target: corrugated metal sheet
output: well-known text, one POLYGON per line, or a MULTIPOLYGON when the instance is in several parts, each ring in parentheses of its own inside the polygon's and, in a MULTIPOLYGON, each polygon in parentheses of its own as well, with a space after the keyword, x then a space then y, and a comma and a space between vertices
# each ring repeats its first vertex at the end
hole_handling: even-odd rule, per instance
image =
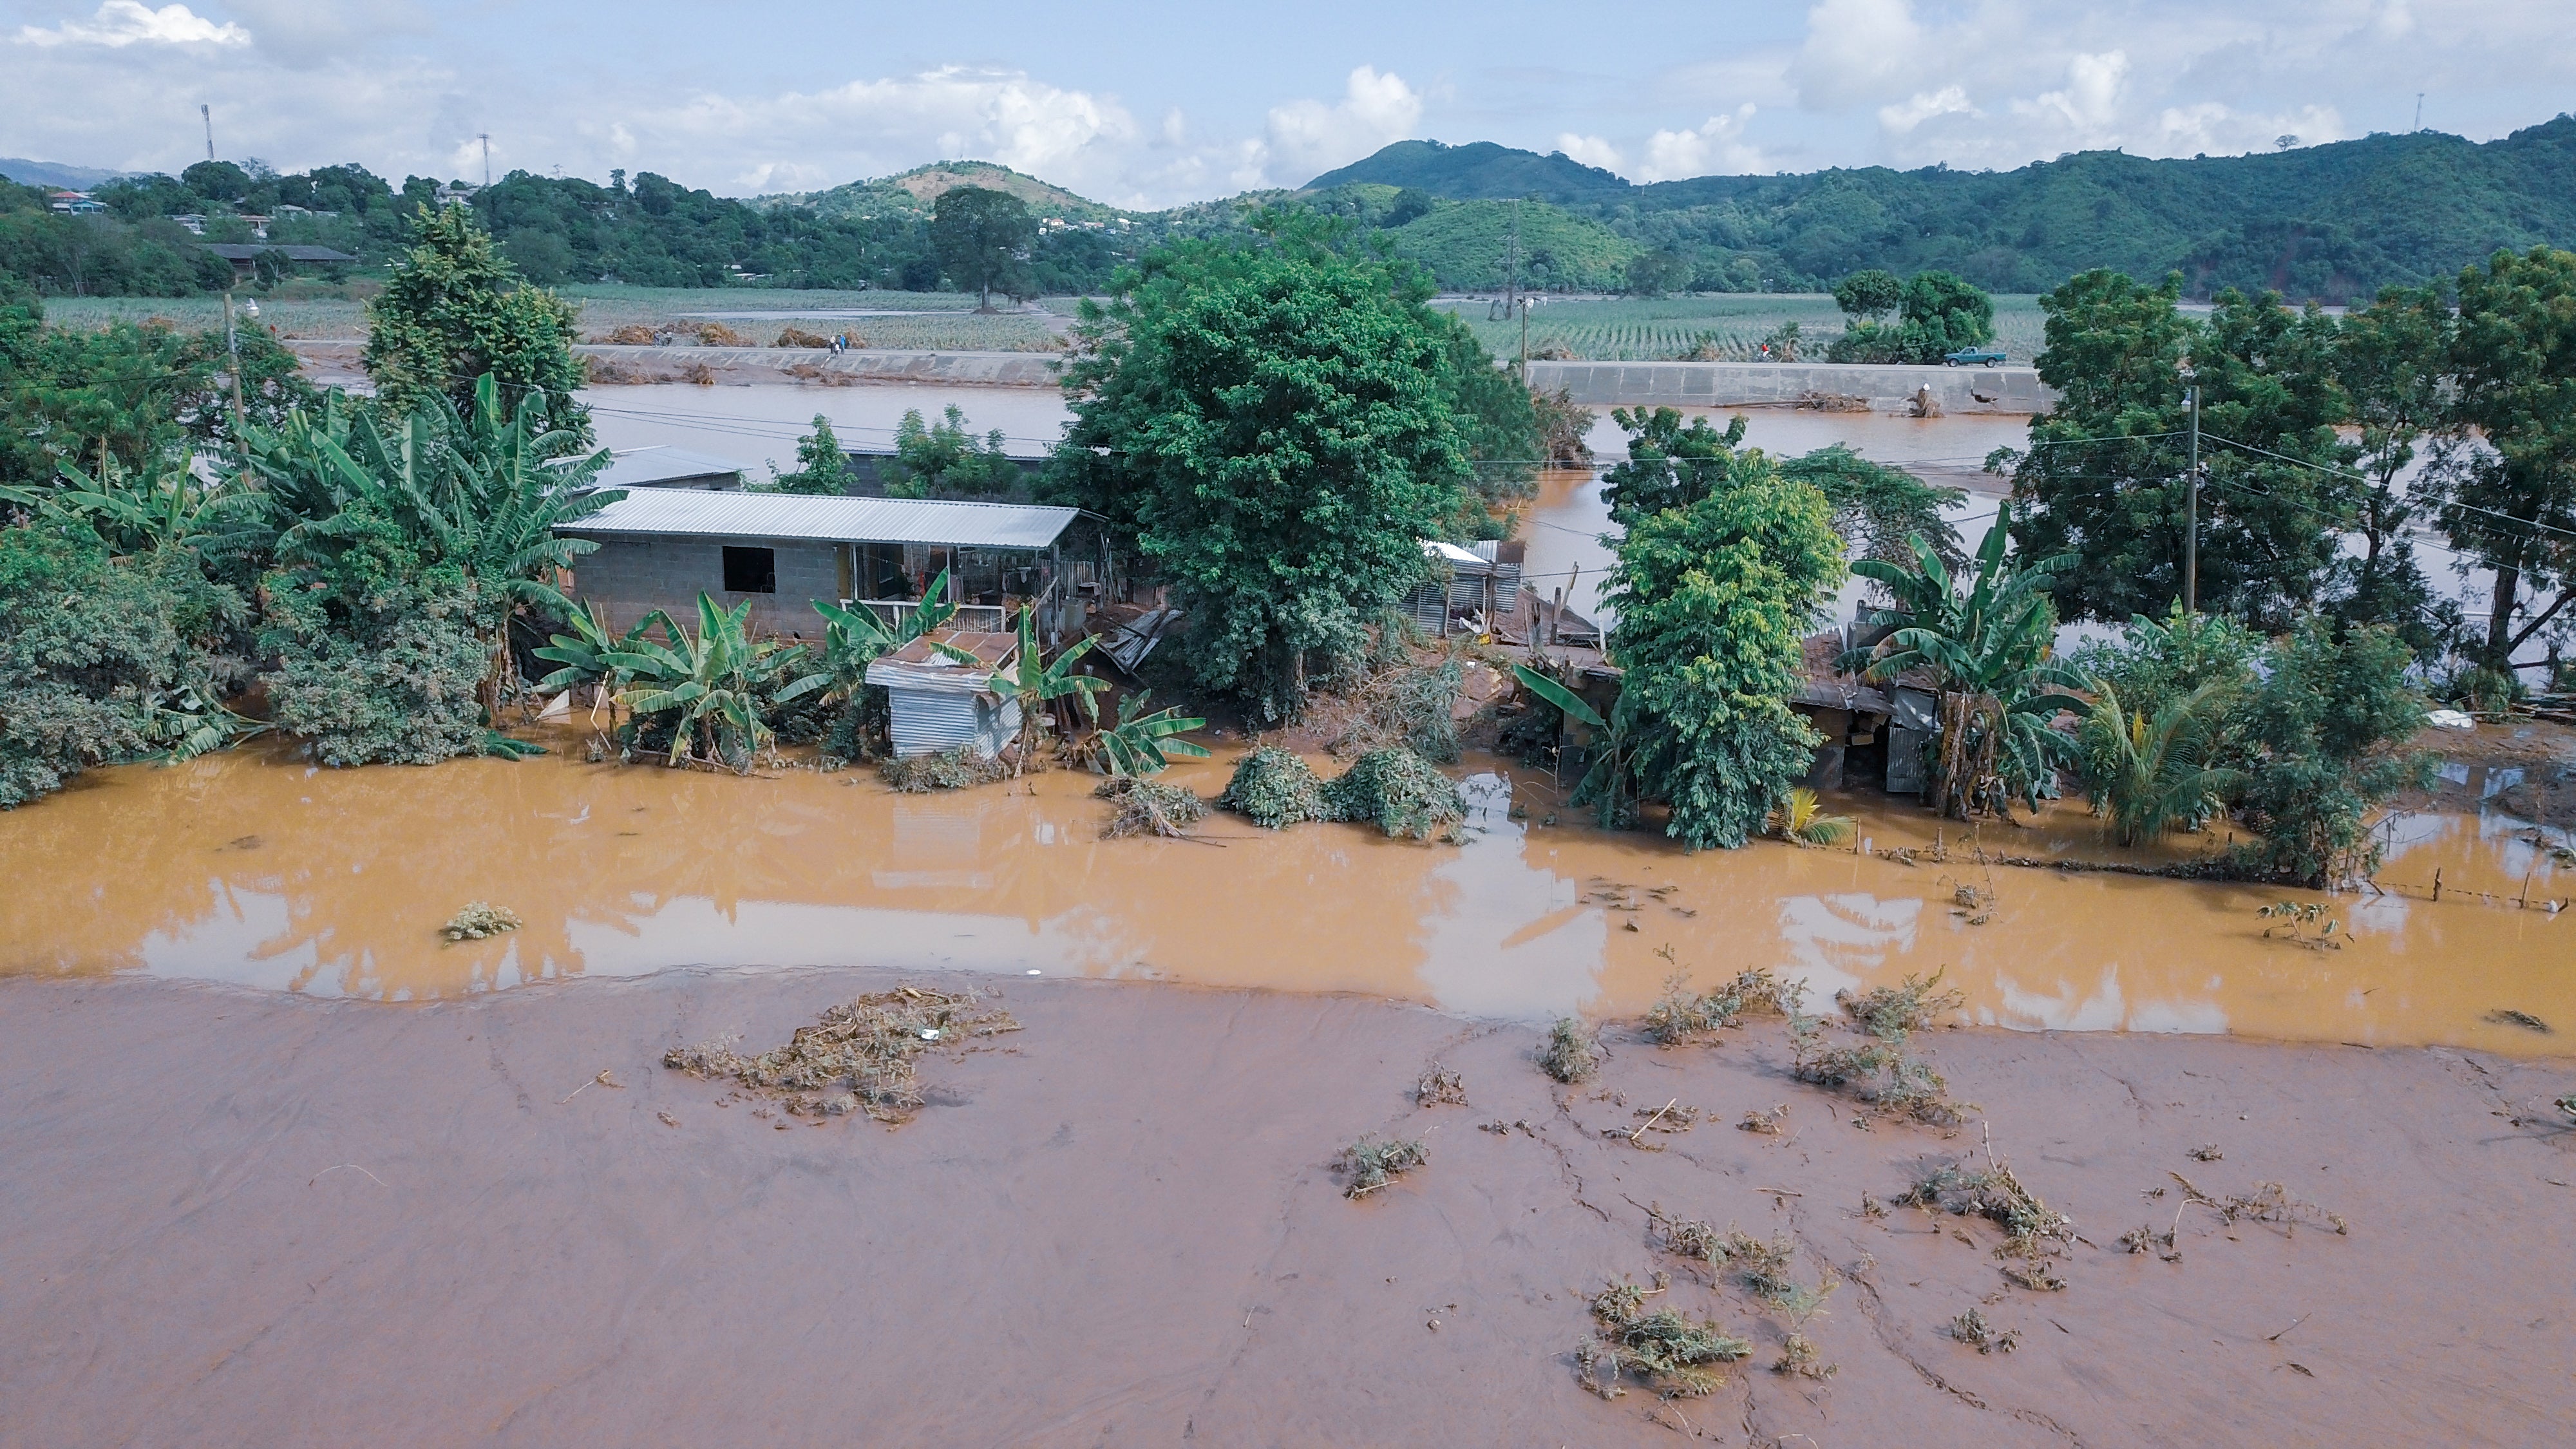
POLYGON ((731 460, 678 448, 656 446, 619 452, 594 480, 596 489, 689 486, 704 488, 740 488, 743 483, 743 466, 731 460))
POLYGON ((972 746, 979 755, 992 756, 1016 737, 1021 723, 1017 699, 942 689, 924 689, 899 686, 889 687, 891 711, 890 735, 896 755, 906 758, 972 746))
POLYGON ((1076 517, 1078 509, 1051 506, 684 490, 646 490, 560 528, 559 532, 580 536, 683 536, 1035 550, 1048 549, 1076 517))

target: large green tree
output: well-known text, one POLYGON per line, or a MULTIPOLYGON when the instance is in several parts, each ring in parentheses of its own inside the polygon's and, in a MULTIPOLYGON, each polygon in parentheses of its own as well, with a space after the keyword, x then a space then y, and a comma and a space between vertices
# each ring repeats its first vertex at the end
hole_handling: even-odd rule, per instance
POLYGON ((1087 305, 1066 387, 1075 418, 1060 453, 1055 488, 1104 516, 1165 581, 1190 620, 1184 656, 1202 688, 1242 695, 1267 719, 1301 711, 1308 678, 1360 645, 1360 619, 1425 573, 1419 543, 1457 513, 1471 475, 1449 375, 1449 332, 1427 307, 1431 286, 1409 268, 1352 248, 1351 231, 1317 218, 1269 211, 1251 240, 1188 241, 1151 253, 1106 307, 1087 305))
POLYGON ((2187 385, 2201 388, 2204 483, 2199 495, 2198 603, 2276 627, 2325 599, 2336 578, 2339 534, 2356 519, 2364 487, 2349 466, 2358 450, 2336 431, 2351 411, 2336 382, 2336 328, 2329 316, 2284 310, 2277 297, 2223 293, 2206 323, 2178 312, 2179 278, 2149 289, 2113 272, 2085 272, 2042 299, 2048 338, 2038 370, 2060 399, 2031 425, 2030 446, 2013 458, 2018 545, 2034 556, 2076 553, 2083 564, 2059 584, 2058 601, 2068 618, 2118 619, 2160 613, 2183 594, 2189 502, 2187 385))
POLYGON ((929 232, 942 269, 957 288, 978 293, 980 311, 991 311, 990 293, 1019 291, 1027 272, 1027 255, 1036 235, 1036 226, 1025 203, 1009 193, 980 187, 957 187, 941 194, 935 203, 929 232))
POLYGON ((1756 831, 1808 769, 1820 737, 1789 708, 1787 700, 1803 681, 1802 637, 1844 576, 1844 543, 1830 527, 1830 508, 1821 491, 1782 477, 1757 453, 1738 458, 1726 482, 1688 503, 1636 517, 1619 541, 1605 596, 1618 615, 1609 650, 1625 675, 1610 721, 1622 760, 1600 789, 1625 790, 1669 805, 1668 835, 1692 849, 1739 846, 1756 831))
POLYGON ((2479 652, 2492 669, 2513 664, 2512 653, 2564 621, 2576 594, 2576 252, 2537 247, 2524 255, 2504 252, 2460 274, 2458 323, 2451 368, 2457 389, 2456 422, 2480 436, 2484 446, 2461 451, 2447 481, 2439 522, 2456 547, 2493 567, 2496 577, 2479 652))
POLYGON ((441 396, 461 412, 472 409, 477 381, 488 374, 496 380, 504 405, 514 412, 524 399, 536 398, 547 427, 589 437, 589 415, 572 397, 586 380, 581 362, 573 353, 575 309, 552 292, 529 285, 499 252, 471 209, 459 205, 419 208, 410 249, 396 264, 384 292, 368 305, 369 335, 363 361, 380 399, 398 411, 416 410, 441 396))
POLYGON ((2359 556, 2338 560, 2333 590, 2337 615, 2348 622, 2382 622, 2399 628, 2419 650, 2433 644, 2433 594, 2415 559, 2411 534, 2423 507, 2416 491, 2398 481, 2417 456, 2417 443, 2444 426, 2448 415, 2448 372, 2456 327, 2455 316, 2439 288, 2389 287, 2367 306, 2351 309, 2338 330, 2336 368, 2351 423, 2359 429, 2357 466, 2365 481, 2353 522, 2362 542, 2359 556))

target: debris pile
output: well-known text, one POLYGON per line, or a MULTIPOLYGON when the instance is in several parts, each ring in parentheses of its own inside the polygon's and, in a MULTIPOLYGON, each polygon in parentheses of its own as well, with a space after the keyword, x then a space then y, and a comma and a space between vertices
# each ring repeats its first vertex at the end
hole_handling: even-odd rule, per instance
POLYGON ((837 1116, 857 1111, 890 1124, 906 1121, 923 1105, 914 1059, 926 1051, 1020 1030, 1020 1024, 1005 1011, 983 1007, 981 993, 931 991, 906 985, 827 1009, 815 1025, 799 1028, 786 1046, 748 1058, 737 1052, 737 1037, 669 1049, 663 1065, 702 1079, 728 1079, 757 1094, 780 1100, 791 1114, 837 1116))

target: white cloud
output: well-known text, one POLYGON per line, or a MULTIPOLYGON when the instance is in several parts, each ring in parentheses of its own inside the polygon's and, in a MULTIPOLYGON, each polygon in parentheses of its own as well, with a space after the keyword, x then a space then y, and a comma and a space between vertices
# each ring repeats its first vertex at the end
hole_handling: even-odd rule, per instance
POLYGON ((1268 112, 1263 170, 1274 184, 1301 185, 1315 174, 1355 161, 1392 142, 1413 136, 1421 120, 1425 98, 1393 71, 1382 73, 1364 64, 1348 74, 1343 100, 1330 104, 1305 98, 1274 107, 1268 112))
POLYGON ((1954 114, 1977 114, 1962 86, 1952 84, 1934 92, 1919 92, 1903 102, 1880 107, 1877 113, 1881 126, 1890 132, 1909 132, 1935 117, 1954 114))
POLYGON ((1616 147, 1605 138, 1569 132, 1559 134, 1555 147, 1571 159, 1583 164, 1618 172, 1622 169, 1622 160, 1616 147))
POLYGON ((2016 102, 2014 108, 2017 114, 2051 120, 2079 134, 2101 131, 2119 118, 2121 93, 2130 64, 2126 53, 2117 50, 2104 54, 2078 54, 2067 64, 2068 84, 2062 89, 2042 94, 2030 102, 2016 102))
POLYGON ((1822 0, 1809 13, 1807 40, 1792 70, 1802 102, 1820 110, 1874 98, 1901 87, 1920 69, 1926 53, 1924 32, 1914 16, 1910 0, 1822 0))
POLYGON ((1744 142, 1744 129, 1757 112, 1753 102, 1744 102, 1733 114, 1709 117, 1699 128, 1657 131, 1647 140, 1645 161, 1636 176, 1642 182, 1681 179, 1713 173, 1750 174, 1767 170, 1760 149, 1744 142))
POLYGON ((234 23, 218 24, 195 14, 184 4, 172 4, 155 11, 134 0, 106 0, 88 22, 68 18, 53 30, 24 25, 17 36, 18 43, 47 48, 64 45, 96 45, 119 49, 136 44, 175 45, 193 44, 248 45, 251 32, 234 23))
POLYGON ((851 179, 853 164, 889 173, 932 159, 984 159, 1070 185, 1098 185, 1114 177, 1118 159, 1141 134, 1135 119, 1113 98, 1053 86, 1023 73, 949 66, 907 77, 856 81, 824 91, 743 100, 707 91, 664 113, 629 115, 623 123, 647 142, 648 153, 678 145, 697 152, 728 152, 734 157, 720 184, 737 189, 821 186, 851 179))

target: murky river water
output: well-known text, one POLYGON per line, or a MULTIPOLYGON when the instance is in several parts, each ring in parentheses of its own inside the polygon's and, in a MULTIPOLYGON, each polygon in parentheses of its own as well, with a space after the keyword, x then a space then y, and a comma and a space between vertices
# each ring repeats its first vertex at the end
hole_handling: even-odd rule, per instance
MULTIPOLYGON (((1503 778, 1479 780, 1476 827, 1462 848, 1385 841, 1358 827, 1317 825, 1269 835, 1227 815, 1209 822, 1214 844, 1096 838, 1104 809, 1072 771, 955 795, 898 796, 864 773, 747 779, 581 762, 569 737, 554 754, 520 763, 464 760, 428 769, 312 770, 276 749, 91 774, 65 794, 0 817, 9 890, 0 901, 0 970, 69 973, 131 971, 325 994, 421 1000, 559 977, 632 975, 680 965, 866 964, 1055 973, 1382 994, 1503 1018, 1636 1011, 1651 1002, 1674 961, 1705 980, 1758 964, 1806 977, 1822 992, 1945 968, 1979 1020, 2015 1027, 2254 1033, 2268 1037, 2548 1051, 2559 1039, 2487 1019, 2502 1008, 2576 1026, 2576 921, 2503 902, 2576 895, 2576 873, 2536 854, 2504 816, 2422 815, 2403 821, 2385 878, 2413 894, 2329 901, 2350 940, 2338 951, 2265 940, 2255 909, 2283 891, 1976 866, 1953 827, 1947 865, 1767 844, 1688 857, 1656 838, 1510 821, 1503 778), (473 899, 513 908, 526 927, 490 941, 445 944, 437 927, 473 899), (1998 893, 1991 920, 1973 926, 1953 904, 1963 882, 1998 893), (2438 866, 2446 876, 2440 905, 2419 898, 2438 866)), ((2032 831, 1988 826, 1986 848, 2036 855, 2054 841, 2106 857, 2091 821, 2071 811, 2032 831)), ((1874 846, 1930 845, 1934 822, 1900 806, 1845 800, 1874 846)), ((1516 789, 1537 822, 1555 812, 1549 780, 1521 772, 1516 789)), ((1181 767, 1173 777, 1212 795, 1229 769, 1224 759, 1181 767)))

